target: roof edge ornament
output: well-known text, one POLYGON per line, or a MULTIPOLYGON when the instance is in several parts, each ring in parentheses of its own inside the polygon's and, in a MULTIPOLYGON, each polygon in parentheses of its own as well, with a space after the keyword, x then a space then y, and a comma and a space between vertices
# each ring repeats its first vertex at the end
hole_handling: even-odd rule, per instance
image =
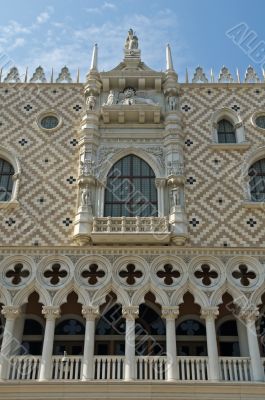
POLYGON ((90 71, 93 71, 98 72, 98 46, 96 43, 93 48, 93 50, 91 62, 90 71))
POLYGON ((130 28, 127 35, 124 46, 124 61, 128 67, 133 68, 137 67, 141 61, 141 51, 139 48, 138 38, 135 31, 134 32, 132 28, 130 28))
POLYGON ((166 71, 174 71, 173 61, 172 58, 171 49, 169 44, 167 44, 166 49, 166 71))

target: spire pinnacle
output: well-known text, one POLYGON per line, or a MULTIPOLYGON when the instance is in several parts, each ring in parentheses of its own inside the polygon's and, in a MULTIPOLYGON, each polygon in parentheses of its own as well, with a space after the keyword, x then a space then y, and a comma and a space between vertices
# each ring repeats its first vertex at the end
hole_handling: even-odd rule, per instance
POLYGON ((91 62, 91 66, 90 69, 91 70, 97 71, 98 69, 98 48, 97 44, 95 44, 93 50, 91 62))
POLYGON ((170 45, 168 44, 167 43, 166 50, 166 70, 174 71, 173 63, 172 58, 170 45))

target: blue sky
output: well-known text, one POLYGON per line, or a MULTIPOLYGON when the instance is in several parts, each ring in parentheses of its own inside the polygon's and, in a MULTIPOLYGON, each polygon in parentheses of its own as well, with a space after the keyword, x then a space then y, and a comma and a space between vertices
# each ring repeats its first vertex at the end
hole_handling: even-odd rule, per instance
POLYGON ((255 32, 257 43, 265 40, 264 18, 265 6, 264 0, 224 0, 220 1, 202 0, 155 0, 151 1, 143 0, 39 0, 0 0, 0 59, 10 60, 8 65, 18 65, 21 75, 28 65, 30 77, 38 65, 43 66, 48 77, 53 66, 56 76, 64 64, 68 66, 74 78, 77 68, 80 68, 82 81, 89 67, 93 43, 99 43, 99 70, 108 70, 116 66, 123 58, 122 50, 127 31, 131 26, 138 35, 143 60, 149 66, 157 70, 165 69, 165 43, 171 44, 175 69, 183 81, 186 66, 191 77, 197 65, 202 66, 207 74, 212 67, 216 76, 223 65, 228 66, 233 76, 237 66, 243 76, 248 65, 252 64, 260 75, 262 66, 249 57, 249 53, 226 36, 226 32, 242 22, 255 32))

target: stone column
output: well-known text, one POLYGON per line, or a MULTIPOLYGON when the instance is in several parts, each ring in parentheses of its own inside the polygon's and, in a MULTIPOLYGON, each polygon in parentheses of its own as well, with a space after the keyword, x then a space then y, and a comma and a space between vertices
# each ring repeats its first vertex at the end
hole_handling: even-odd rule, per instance
POLYGON ((40 369, 39 380, 48 380, 52 378, 52 358, 54 341, 55 321, 60 315, 60 307, 48 306, 43 306, 42 312, 46 319, 45 331, 43 345, 42 355, 40 369))
POLYGON ((165 216, 165 209, 164 196, 165 198, 164 192, 164 188, 166 184, 166 179, 162 178, 156 178, 155 182, 157 190, 158 208, 158 216, 161 217, 165 216))
POLYGON ((20 308, 15 306, 3 306, 1 313, 3 314, 6 320, 4 329, 1 349, 0 362, 0 379, 8 379, 9 363, 9 359, 13 352, 15 347, 22 345, 18 343, 15 337, 15 324, 16 320, 20 315, 20 308))
POLYGON ((242 309, 239 314, 239 316, 244 322, 246 326, 249 352, 249 354, 251 361, 252 375, 254 381, 264 381, 264 370, 261 359, 257 335, 255 322, 259 315, 259 312, 257 308, 252 309, 245 309, 247 310, 242 309))
POLYGON ((217 344, 215 324, 215 319, 219 313, 218 308, 216 307, 210 307, 208 308, 203 308, 201 311, 201 316, 206 322, 207 345, 208 359, 208 367, 209 365, 208 374, 209 374, 208 379, 212 381, 218 381, 220 376, 219 371, 219 360, 217 344))
POLYGON ((176 323, 175 321, 178 316, 179 312, 179 307, 162 307, 162 317, 166 319, 166 334, 167 368, 167 381, 173 381, 177 380, 177 361, 176 356, 177 358, 176 337, 176 323))
POLYGON ((123 316, 126 320, 125 348, 125 360, 124 377, 125 381, 131 381, 135 379, 136 364, 135 363, 135 320, 139 314, 139 308, 135 306, 127 306, 122 309, 123 316))
POLYGON ((95 320, 99 315, 99 311, 98 307, 83 306, 82 313, 86 320, 86 325, 84 345, 84 349, 82 369, 82 380, 91 380, 95 377, 93 375, 94 367, 94 354, 95 332, 95 320))
POLYGON ((248 357, 249 355, 248 343, 247 332, 245 324, 241 319, 237 318, 236 321, 237 325, 238 337, 239 342, 240 356, 243 357, 248 357))

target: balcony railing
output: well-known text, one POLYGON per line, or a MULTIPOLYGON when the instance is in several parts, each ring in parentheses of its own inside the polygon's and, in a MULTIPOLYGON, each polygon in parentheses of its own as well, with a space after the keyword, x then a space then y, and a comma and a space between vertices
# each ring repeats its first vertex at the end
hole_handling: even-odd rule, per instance
POLYGON ((170 232, 168 218, 166 217, 94 217, 91 236, 93 242, 113 242, 113 240, 121 242, 126 242, 132 238, 135 241, 149 243, 158 241, 163 242, 169 242, 170 238, 170 232))
MULTIPOLYGON (((176 381, 208 381, 209 372, 208 357, 187 357, 179 356, 177 359, 177 364, 176 381)), ((248 382, 253 381, 250 361, 250 357, 219 357, 220 377, 221 381, 240 381, 248 382)), ((167 381, 167 358, 158 356, 141 356, 136 358, 135 365, 136 380, 154 381, 167 381)), ((8 380, 24 380, 31 381, 38 380, 39 376, 41 360, 41 356, 14 356, 10 358, 8 376, 8 380)), ((52 356, 51 372, 52 380, 77 381, 82 379, 82 356, 52 356)), ((93 373, 94 381, 101 381, 124 380, 124 356, 94 356, 94 371, 93 373)), ((265 370, 265 357, 262 361, 265 370)))

